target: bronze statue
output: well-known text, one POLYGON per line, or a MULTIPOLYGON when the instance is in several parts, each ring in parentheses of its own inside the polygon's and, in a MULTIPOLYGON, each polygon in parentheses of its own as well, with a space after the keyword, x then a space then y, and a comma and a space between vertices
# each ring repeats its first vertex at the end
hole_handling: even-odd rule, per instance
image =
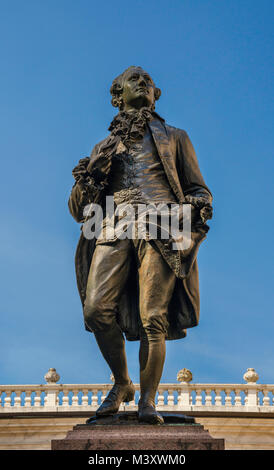
POLYGON ((174 250, 171 243, 172 239, 120 238, 87 239, 82 232, 76 252, 76 273, 78 287, 83 307, 86 330, 93 332, 100 349, 114 376, 115 384, 95 414, 99 417, 116 414, 122 401, 133 401, 135 391, 127 370, 124 334, 128 340, 140 340, 139 360, 140 364, 140 398, 138 406, 139 421, 158 424, 163 424, 163 417, 155 410, 155 397, 162 373, 165 357, 165 340, 184 338, 187 329, 197 325, 199 318, 199 294, 197 258, 198 249, 209 228, 205 221, 211 217, 212 196, 203 179, 192 144, 186 132, 168 125, 155 111, 155 103, 162 94, 151 78, 141 67, 131 66, 114 80, 111 87, 112 104, 120 110, 109 127, 110 135, 94 147, 90 157, 81 159, 73 171, 75 181, 69 201, 70 212, 77 222, 85 222, 84 207, 93 202, 101 205, 105 213, 105 196, 113 196, 116 205, 128 201, 135 207, 139 203, 191 204, 191 246, 186 250, 174 250))

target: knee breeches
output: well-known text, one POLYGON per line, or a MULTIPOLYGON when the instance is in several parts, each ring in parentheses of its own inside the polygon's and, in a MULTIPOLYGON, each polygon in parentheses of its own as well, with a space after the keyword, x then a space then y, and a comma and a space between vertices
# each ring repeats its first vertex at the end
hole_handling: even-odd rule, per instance
POLYGON ((109 244, 98 244, 95 249, 89 273, 84 310, 85 321, 90 329, 94 331, 103 331, 113 327, 117 317, 120 296, 125 288, 129 274, 132 258, 137 259, 137 263, 139 286, 139 305, 141 328, 147 333, 166 333, 168 324, 167 319, 168 306, 175 286, 176 277, 160 253, 148 242, 141 240, 118 240, 109 244))

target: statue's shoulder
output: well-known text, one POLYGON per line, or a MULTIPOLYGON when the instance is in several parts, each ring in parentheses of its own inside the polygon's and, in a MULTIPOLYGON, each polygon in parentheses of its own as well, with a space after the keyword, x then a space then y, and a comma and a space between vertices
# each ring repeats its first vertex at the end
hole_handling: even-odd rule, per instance
POLYGON ((174 138, 180 139, 184 139, 188 138, 188 134, 187 133, 184 129, 179 128, 170 125, 166 123, 163 125, 165 125, 167 132, 167 134, 174 138))
POLYGON ((154 111, 153 115, 155 117, 159 127, 163 126, 166 130, 168 136, 172 138, 176 138, 183 139, 188 137, 187 132, 183 129, 178 128, 169 124, 167 124, 164 118, 154 111))

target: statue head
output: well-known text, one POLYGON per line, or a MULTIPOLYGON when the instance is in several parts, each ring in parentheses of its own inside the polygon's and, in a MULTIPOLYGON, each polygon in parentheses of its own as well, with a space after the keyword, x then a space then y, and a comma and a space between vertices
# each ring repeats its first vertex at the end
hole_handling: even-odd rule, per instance
POLYGON ((148 73, 138 66, 132 66, 128 68, 120 75, 113 80, 110 90, 112 97, 112 105, 119 108, 119 110, 131 111, 145 106, 155 109, 155 101, 159 99, 161 94, 161 90, 155 87, 155 85, 148 73))

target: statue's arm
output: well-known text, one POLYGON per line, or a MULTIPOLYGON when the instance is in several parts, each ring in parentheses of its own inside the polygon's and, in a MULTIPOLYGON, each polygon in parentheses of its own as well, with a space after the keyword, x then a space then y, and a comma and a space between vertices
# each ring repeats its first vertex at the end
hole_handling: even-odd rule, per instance
POLYGON ((195 208, 199 209, 200 215, 204 222, 212 216, 212 195, 204 180, 200 170, 196 154, 191 141, 187 133, 183 130, 177 130, 176 142, 177 152, 177 165, 179 177, 186 201, 193 205, 195 208))
POLYGON ((97 144, 92 151, 91 156, 81 159, 73 170, 72 172, 75 182, 70 195, 68 203, 70 213, 76 221, 82 223, 85 219, 83 213, 85 206, 98 200, 100 193, 104 188, 104 179, 102 178, 98 179, 96 173, 93 169, 99 153, 100 144, 97 144))

